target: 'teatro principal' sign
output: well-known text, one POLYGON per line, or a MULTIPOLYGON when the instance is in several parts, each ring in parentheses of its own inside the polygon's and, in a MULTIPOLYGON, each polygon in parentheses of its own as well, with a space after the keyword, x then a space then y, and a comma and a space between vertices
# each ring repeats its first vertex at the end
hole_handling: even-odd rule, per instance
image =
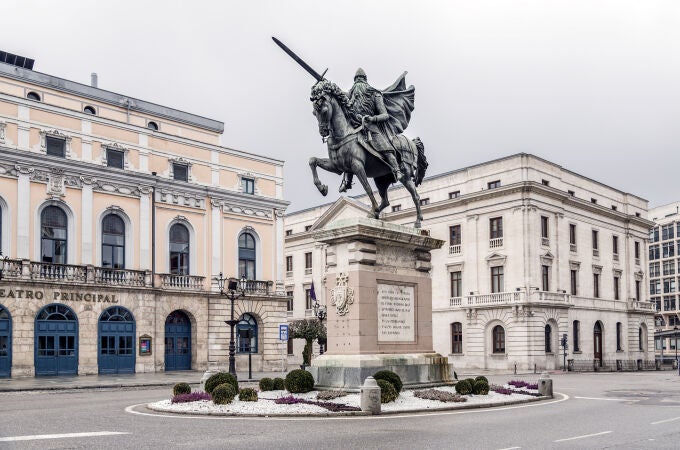
POLYGON ((39 300, 48 299, 52 301, 70 301, 100 303, 118 303, 116 295, 107 293, 81 292, 48 291, 29 289, 0 289, 0 298, 33 299, 39 300))

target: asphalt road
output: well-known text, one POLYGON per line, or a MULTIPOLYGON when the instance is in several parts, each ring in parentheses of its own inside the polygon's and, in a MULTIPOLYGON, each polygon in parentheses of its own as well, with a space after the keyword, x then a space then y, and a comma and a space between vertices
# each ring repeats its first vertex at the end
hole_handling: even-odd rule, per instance
MULTIPOLYGON (((680 377, 674 372, 554 375, 555 391, 566 395, 556 395, 555 400, 502 408, 394 416, 309 419, 192 417, 156 414, 140 406, 127 411, 127 407, 169 397, 168 389, 156 389, 7 393, 0 394, 0 448, 41 449, 149 449, 153 448, 306 449, 407 449, 610 448, 680 448, 680 377)), ((492 382, 508 381, 508 377, 489 377, 492 382)), ((516 378, 535 380, 533 376, 516 378)))

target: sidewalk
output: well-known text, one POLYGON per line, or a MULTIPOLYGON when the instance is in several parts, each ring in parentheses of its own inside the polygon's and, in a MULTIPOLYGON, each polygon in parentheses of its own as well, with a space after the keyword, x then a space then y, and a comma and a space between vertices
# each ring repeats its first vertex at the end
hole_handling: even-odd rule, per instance
MULTIPOLYGON (((71 377, 33 377, 0 379, 0 392, 38 391, 49 390, 108 389, 138 387, 154 387, 171 386, 180 382, 186 382, 192 385, 198 385, 205 371, 171 371, 173 372, 144 373, 117 375, 86 375, 71 377)), ((279 372, 253 372, 253 380, 248 380, 248 371, 237 373, 239 381, 246 382, 251 381, 255 382, 264 377, 285 377, 285 373, 279 372)))

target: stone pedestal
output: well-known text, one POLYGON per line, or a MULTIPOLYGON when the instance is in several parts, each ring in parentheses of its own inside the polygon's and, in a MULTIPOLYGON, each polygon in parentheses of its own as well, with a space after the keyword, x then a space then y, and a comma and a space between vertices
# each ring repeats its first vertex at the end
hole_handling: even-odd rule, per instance
POLYGON ((432 300, 430 251, 443 246, 443 241, 429 237, 423 231, 368 218, 352 218, 332 222, 314 234, 315 240, 326 245, 326 267, 325 294, 328 310, 328 347, 325 355, 313 359, 311 370, 320 388, 338 388, 358 390, 366 378, 379 370, 388 369, 398 373, 406 386, 442 383, 449 380, 448 360, 432 350, 432 300))

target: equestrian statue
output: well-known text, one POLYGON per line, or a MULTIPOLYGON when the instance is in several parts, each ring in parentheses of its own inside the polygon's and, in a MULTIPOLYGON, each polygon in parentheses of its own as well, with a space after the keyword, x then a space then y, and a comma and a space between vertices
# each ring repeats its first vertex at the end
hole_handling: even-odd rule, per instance
POLYGON ((310 97, 322 140, 328 147, 328 158, 310 158, 309 162, 317 189, 325 196, 329 188, 318 179, 317 167, 343 176, 339 191, 344 192, 352 186, 353 178, 357 178, 371 201, 373 216, 377 219, 382 211, 389 205, 388 188, 392 183, 401 182, 411 195, 416 209, 415 227, 420 229, 422 218, 420 200, 416 188, 422 182, 428 165, 424 152, 424 145, 419 138, 409 139, 402 134, 408 125, 414 105, 414 86, 405 87, 405 71, 391 87, 381 91, 368 84, 366 73, 360 67, 356 72, 353 85, 348 94, 342 91, 336 84, 324 78, 325 73, 319 74, 277 39, 273 37, 273 41, 317 80, 312 88, 310 97), (373 179, 381 200, 379 205, 367 178, 373 179))

